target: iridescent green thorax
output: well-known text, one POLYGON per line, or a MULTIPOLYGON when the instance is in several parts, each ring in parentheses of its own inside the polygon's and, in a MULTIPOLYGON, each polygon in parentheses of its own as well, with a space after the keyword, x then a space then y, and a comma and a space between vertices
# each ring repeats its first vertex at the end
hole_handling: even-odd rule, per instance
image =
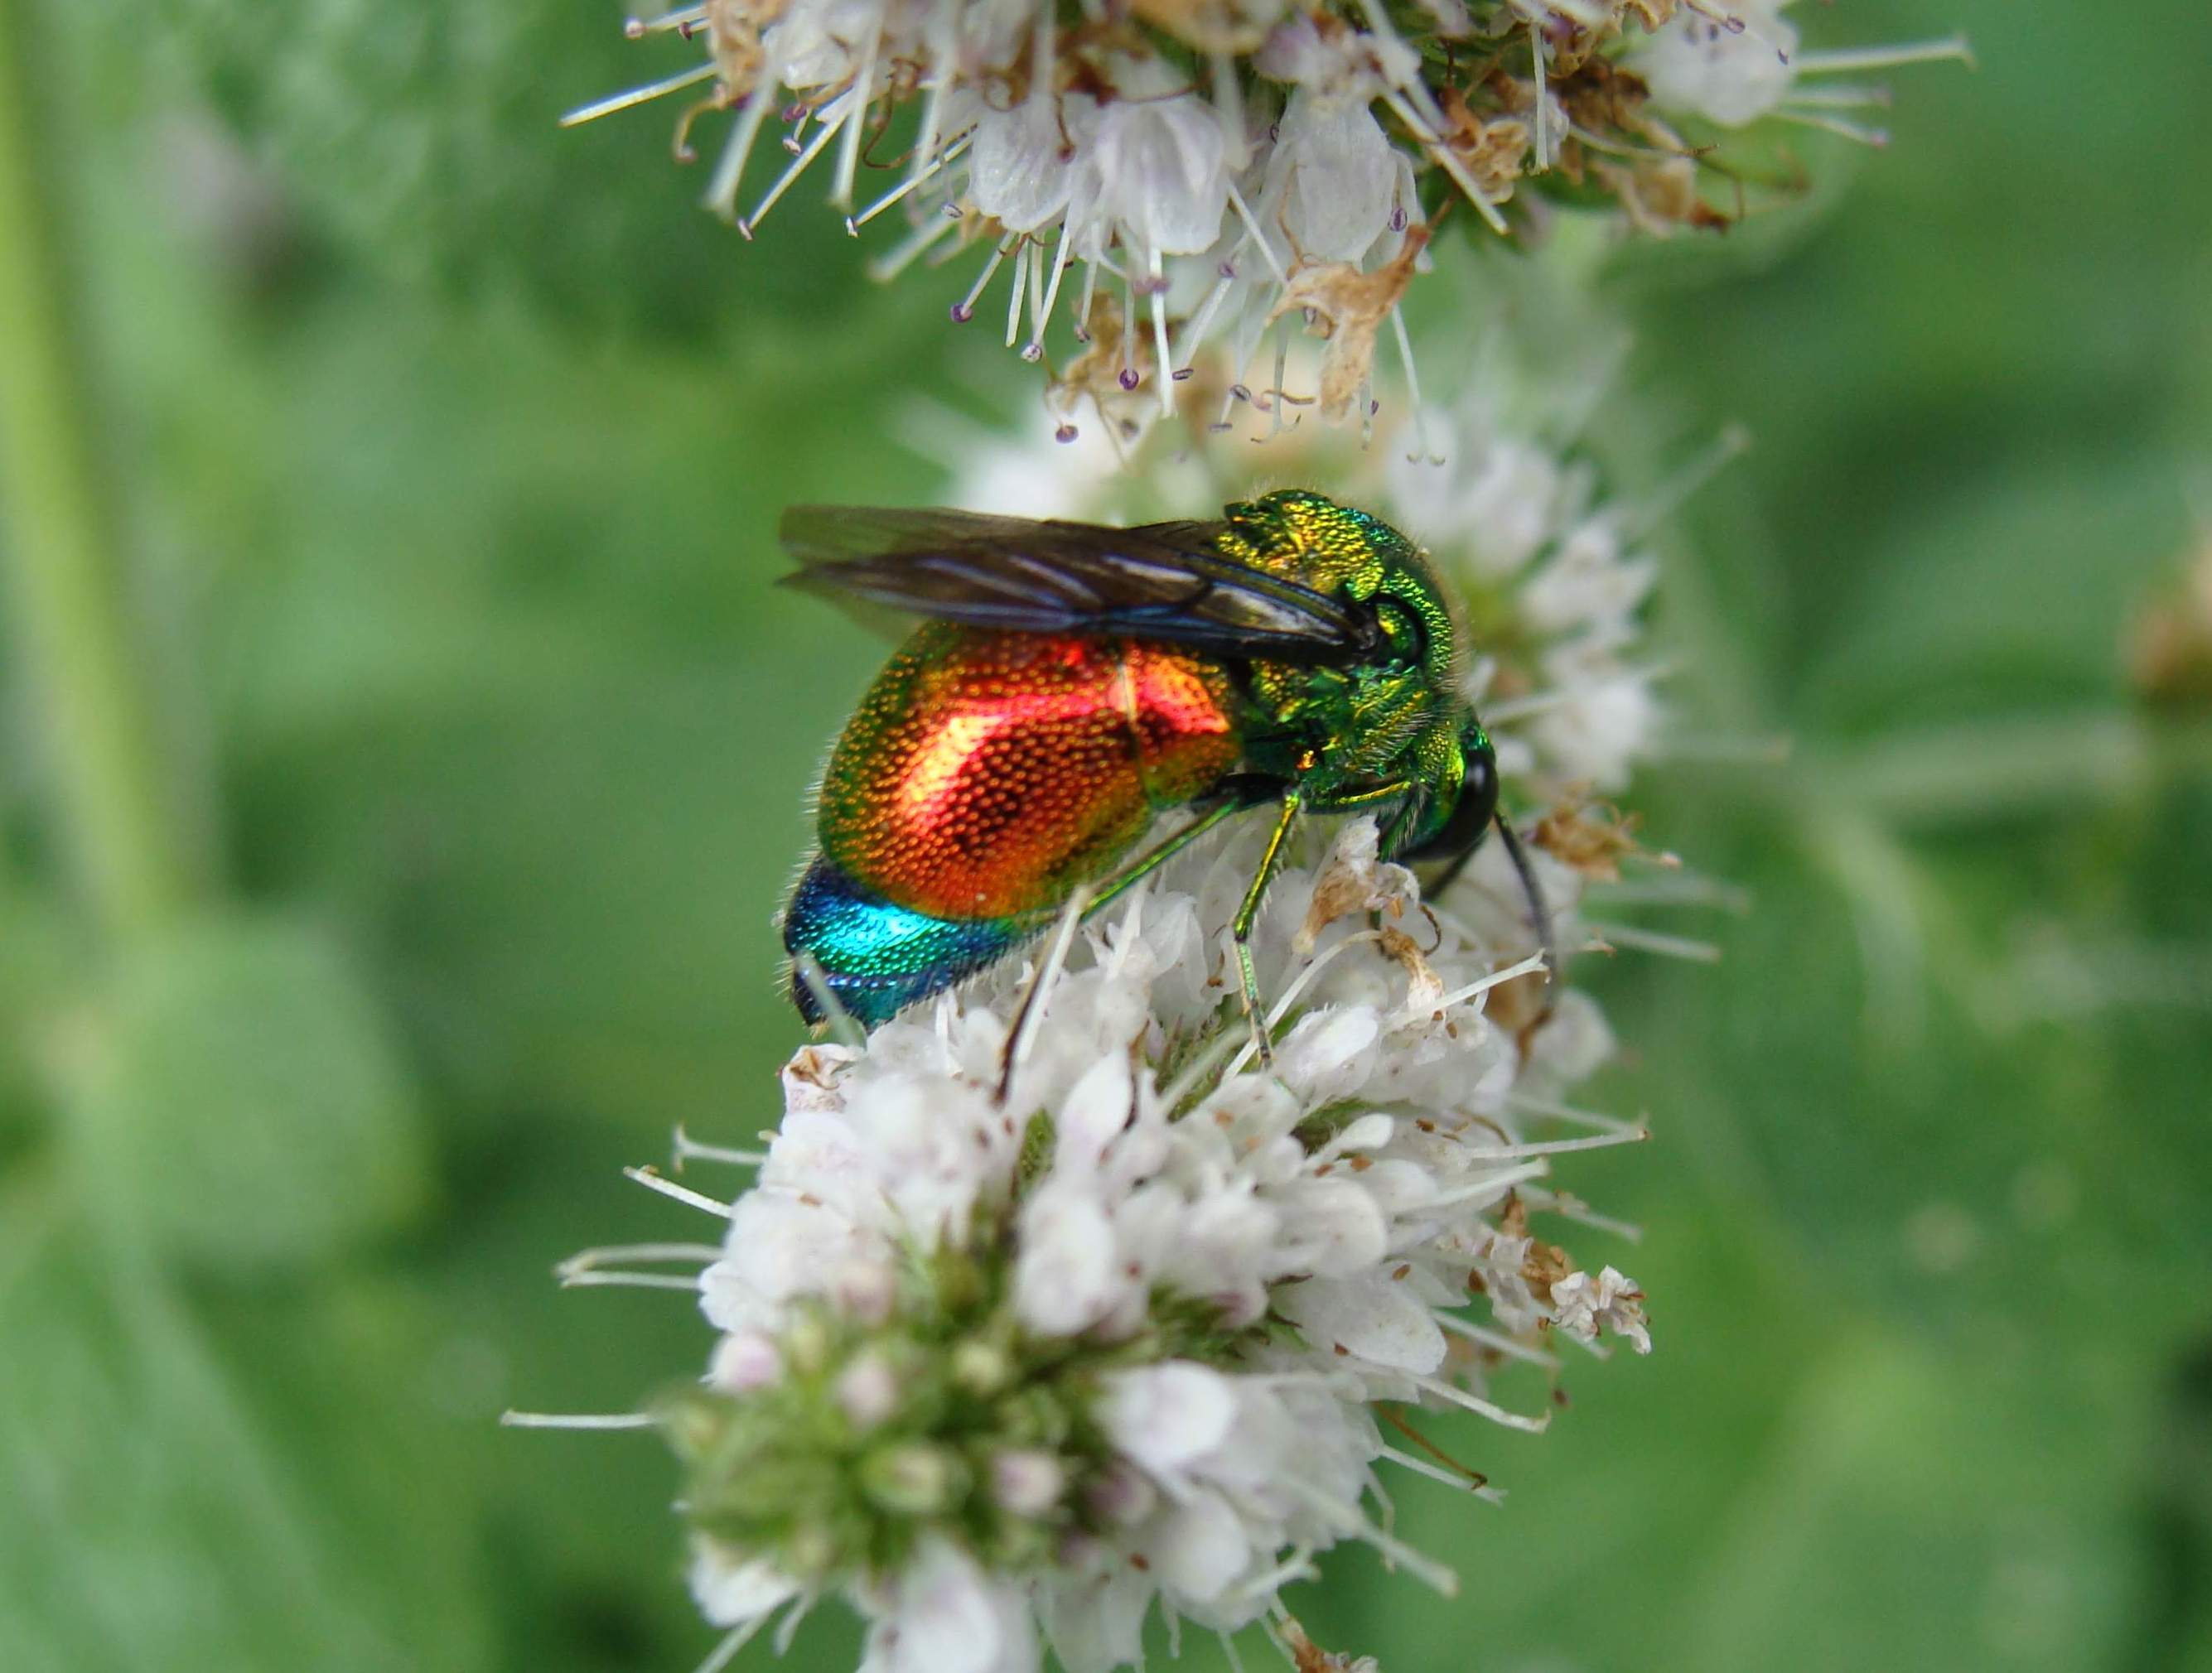
POLYGON ((1240 561, 1326 593, 1369 600, 1382 585, 1393 561, 1413 555, 1413 549, 1396 530, 1370 515, 1306 490, 1281 490, 1224 507, 1225 529, 1216 539, 1218 549, 1240 561))
POLYGON ((1463 773, 1462 734, 1473 719, 1461 694, 1464 641, 1446 595, 1420 550, 1396 530, 1371 515, 1305 490, 1285 490, 1224 507, 1225 528, 1215 543, 1225 555, 1323 592, 1357 600, 1374 609, 1389 651, 1374 661, 1344 668, 1318 668, 1258 660, 1252 664, 1251 690, 1257 704, 1282 730, 1285 749, 1312 751, 1316 789, 1397 773, 1435 789, 1447 804, 1463 773))

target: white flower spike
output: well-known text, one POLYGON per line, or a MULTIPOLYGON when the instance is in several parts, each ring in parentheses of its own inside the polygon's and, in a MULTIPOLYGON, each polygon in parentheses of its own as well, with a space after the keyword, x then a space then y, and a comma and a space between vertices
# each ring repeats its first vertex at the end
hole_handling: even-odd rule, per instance
MULTIPOLYGON (((1361 333, 1402 332, 1398 296, 1426 256, 1424 203, 1457 201, 1492 234, 1539 237, 1559 209, 1607 197, 1647 233, 1726 225, 1740 209, 1741 176, 1714 148, 1731 130, 1768 117, 1881 141, 1844 112, 1887 98, 1877 85, 1802 85, 1807 78, 1967 55, 1956 39, 1873 51, 1802 52, 1782 0, 1431 0, 1394 6, 1372 0, 1148 0, 1120 13, 986 0, 708 0, 629 27, 633 37, 675 35, 704 44, 708 63, 572 112, 570 125, 692 90, 676 140, 681 159, 702 117, 734 113, 705 201, 749 239, 809 173, 827 169, 830 197, 855 233, 889 215, 908 232, 874 266, 879 277, 966 258, 951 317, 971 321, 1004 282, 1006 344, 1034 362, 1062 352, 1057 382, 1079 374, 1167 415, 1206 344, 1220 339, 1241 371, 1298 315, 1319 307, 1334 332, 1355 281, 1404 263, 1406 272, 1374 294, 1361 333), (787 157, 762 180, 772 129, 787 157)), ((1352 379, 1328 415, 1365 417, 1352 379)))
MULTIPOLYGON (((1273 1076, 1237 1071, 1246 1026, 1223 983, 1218 926, 1250 857, 1234 851, 1176 867, 1036 972, 1002 968, 877 1029, 863 1047, 807 1046, 785 1070, 786 1111, 751 1187, 727 1206, 693 1191, 691 1206, 727 1215, 727 1240, 696 1280, 706 1316, 723 1334, 702 1382, 665 1400, 655 1413, 685 1465, 694 1591, 727 1653, 836 1593, 870 1622, 862 1673, 1037 1673, 1047 1645, 1073 1673, 1136 1666, 1149 1615, 1231 1634, 1276 1615, 1279 1590, 1339 1543, 1366 1543, 1413 1577, 1449 1591, 1451 1571, 1395 1538, 1380 1508, 1386 1468, 1495 1498, 1480 1476, 1385 1443, 1379 1407, 1459 1407, 1516 1429, 1545 1428, 1543 1333, 1650 1341, 1639 1290, 1610 1266, 1594 1281, 1530 1227, 1553 1154, 1644 1137, 1626 1122, 1592 1137, 1544 1138, 1555 1117, 1527 1112, 1591 1064, 1579 1034, 1528 1021, 1541 974, 1515 879, 1478 880, 1465 891, 1481 933, 1425 908, 1410 873, 1377 861, 1372 821, 1345 824, 1319 864, 1281 877, 1255 936, 1284 1037, 1273 1076)), ((1559 867, 1556 906, 1571 917, 1577 874, 1559 867)), ((645 1245, 634 1258, 665 1262, 680 1245, 645 1245)))

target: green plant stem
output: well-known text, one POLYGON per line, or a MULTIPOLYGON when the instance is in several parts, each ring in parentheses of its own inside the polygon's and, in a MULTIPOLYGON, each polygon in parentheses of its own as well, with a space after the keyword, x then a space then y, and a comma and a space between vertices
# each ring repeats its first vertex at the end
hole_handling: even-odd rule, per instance
POLYGON ((0 548, 11 579, 10 617, 25 665, 20 684, 33 701, 60 824, 93 912, 112 937, 126 937, 158 926, 191 902, 202 882, 178 812, 149 659, 136 639, 133 602, 116 520, 104 483, 64 255, 47 125, 39 118, 53 69, 40 55, 39 0, 0 0, 0 548))

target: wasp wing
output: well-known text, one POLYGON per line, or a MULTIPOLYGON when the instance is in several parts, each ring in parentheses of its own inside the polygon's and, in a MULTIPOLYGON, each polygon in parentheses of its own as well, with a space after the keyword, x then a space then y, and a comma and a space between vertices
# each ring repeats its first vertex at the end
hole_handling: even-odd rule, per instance
POLYGON ((942 510, 800 506, 787 511, 781 525, 781 542, 800 565, 787 584, 847 601, 988 628, 1146 639, 1182 645, 1220 655, 1326 663, 1358 661, 1376 645, 1376 625, 1364 608, 1243 565, 1212 547, 1221 524, 1184 521, 1125 529, 942 510))

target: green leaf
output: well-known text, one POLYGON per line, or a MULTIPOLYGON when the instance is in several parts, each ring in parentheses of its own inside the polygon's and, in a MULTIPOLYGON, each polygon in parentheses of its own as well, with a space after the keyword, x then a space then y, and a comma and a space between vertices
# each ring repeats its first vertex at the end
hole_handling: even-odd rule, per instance
POLYGON ((226 1264, 287 1263, 321 1257, 401 1222, 422 1203, 428 1183, 419 1109, 375 1004, 337 946, 315 929, 282 919, 207 918, 124 952, 74 1080, 75 1101, 101 1180, 101 1198, 135 1234, 176 1256, 226 1264))
POLYGON ((234 1343, 218 1342, 155 1270, 95 1241, 64 1209, 35 1230, 11 1215, 0 1282, 0 1664, 13 1673, 463 1673, 488 1664, 465 1456, 455 1448, 465 1427, 425 1402, 436 1362, 417 1319, 390 1295, 357 1283, 229 1307, 234 1343))

